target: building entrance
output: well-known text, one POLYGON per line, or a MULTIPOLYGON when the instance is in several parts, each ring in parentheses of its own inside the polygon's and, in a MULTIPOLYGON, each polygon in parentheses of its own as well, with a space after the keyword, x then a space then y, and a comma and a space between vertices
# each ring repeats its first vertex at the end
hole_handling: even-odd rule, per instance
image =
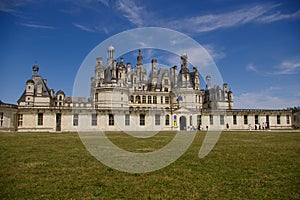
POLYGON ((185 116, 181 116, 179 120, 180 124, 180 130, 186 130, 186 117, 185 116))

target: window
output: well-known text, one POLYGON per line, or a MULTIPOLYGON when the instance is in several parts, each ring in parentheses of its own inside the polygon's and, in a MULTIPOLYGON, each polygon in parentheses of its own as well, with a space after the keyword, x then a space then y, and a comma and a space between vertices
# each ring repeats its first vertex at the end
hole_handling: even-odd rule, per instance
POLYGON ((160 125, 160 115, 159 114, 155 114, 155 125, 160 125))
POLYGON ((192 116, 190 116, 190 121, 189 119, 190 123, 189 123, 191 127, 193 125, 192 120, 192 116))
POLYGON ((18 125, 20 128, 23 124, 23 114, 18 114, 18 125))
POLYGON ((92 118, 91 125, 93 126, 97 126, 97 114, 92 114, 92 118))
POLYGON ((255 115, 255 124, 259 124, 258 115, 255 115))
POLYGON ((290 116, 288 115, 286 115, 286 123, 289 124, 290 124, 290 116))
POLYGON ((3 121, 4 115, 2 111, 0 114, 0 124, 1 128, 3 125, 3 121))
POLYGON ((153 96, 153 104, 157 104, 157 96, 153 96))
POLYGON ((134 103, 134 96, 130 96, 130 102, 133 103, 134 103))
POLYGON ((136 103, 141 103, 141 99, 140 96, 136 96, 136 103))
POLYGON ((130 116, 131 115, 127 114, 125 116, 125 125, 128 126, 130 125, 130 116))
POLYGON ((151 104, 152 102, 152 96, 148 96, 148 104, 151 104))
POLYGON ((73 126, 78 126, 78 118, 79 120, 78 114, 74 114, 73 117, 73 126))
POLYGON ((164 79, 164 84, 166 85, 170 84, 169 83, 168 79, 164 79))
POLYGON ((244 115, 244 123, 245 125, 248 124, 248 116, 246 115, 244 115))
POLYGON ((97 103, 98 99, 98 93, 95 93, 95 100, 97 103))
POLYGON ((170 117, 171 116, 167 115, 165 117, 165 124, 166 126, 170 125, 170 117))
POLYGON ((38 118, 37 125, 43 125, 43 113, 38 113, 38 118))
POLYGON ((224 125, 224 115, 220 115, 220 125, 224 125))
POLYGON ((237 116, 235 115, 233 115, 233 124, 236 125, 237 125, 237 116))
POLYGON ((146 101, 146 96, 142 96, 142 103, 144 103, 145 105, 146 101))
POLYGON ((163 96, 161 96, 161 104, 163 104, 163 96))
POLYGON ((114 115, 113 114, 109 114, 109 126, 114 126, 114 115))
POLYGON ((144 114, 140 114, 140 126, 145 126, 145 115, 144 114))
POLYGON ((195 95, 195 101, 197 104, 198 96, 198 95, 195 95))
POLYGON ((280 119, 280 115, 277 115, 277 124, 280 124, 281 123, 280 119))
POLYGON ((210 123, 210 125, 213 125, 213 115, 209 115, 210 123))
POLYGON ((169 97, 167 95, 165 98, 165 104, 169 104, 169 97))
POLYGON ((197 125, 202 125, 202 116, 201 115, 197 115, 197 125))

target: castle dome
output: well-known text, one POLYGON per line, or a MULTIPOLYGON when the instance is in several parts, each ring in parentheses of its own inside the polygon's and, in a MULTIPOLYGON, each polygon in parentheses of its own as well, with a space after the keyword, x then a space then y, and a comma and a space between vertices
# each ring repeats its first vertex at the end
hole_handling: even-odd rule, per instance
POLYGON ((34 84, 34 81, 31 79, 30 79, 26 81, 26 85, 27 84, 31 83, 34 84))
POLYGON ((111 44, 108 48, 108 51, 114 51, 114 48, 111 44))

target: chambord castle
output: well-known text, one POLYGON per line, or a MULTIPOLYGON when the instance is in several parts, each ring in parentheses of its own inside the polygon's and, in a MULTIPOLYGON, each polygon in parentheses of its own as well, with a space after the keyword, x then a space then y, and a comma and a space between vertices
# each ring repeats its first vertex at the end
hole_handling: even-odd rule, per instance
POLYGON ((271 110, 233 109, 233 94, 225 83, 221 86, 211 85, 211 77, 207 75, 205 89, 200 89, 200 82, 199 73, 196 67, 190 68, 188 61, 188 55, 182 54, 180 67, 174 66, 168 69, 159 67, 156 59, 151 60, 151 72, 147 78, 147 72, 143 64, 143 57, 140 49, 137 53, 137 61, 135 66, 124 62, 123 58, 116 60, 114 56, 115 47, 109 46, 107 52, 107 58, 104 64, 102 57, 97 58, 94 70, 95 74, 91 79, 90 94, 89 98, 83 97, 69 97, 61 90, 56 92, 47 86, 47 80, 41 77, 38 72, 40 67, 33 65, 31 79, 27 80, 25 90, 19 99, 16 105, 0 102, 0 131, 44 131, 51 132, 60 131, 64 132, 73 131, 150 131, 191 130, 234 129, 238 130, 245 129, 273 129, 292 128, 292 112, 288 110, 271 110))

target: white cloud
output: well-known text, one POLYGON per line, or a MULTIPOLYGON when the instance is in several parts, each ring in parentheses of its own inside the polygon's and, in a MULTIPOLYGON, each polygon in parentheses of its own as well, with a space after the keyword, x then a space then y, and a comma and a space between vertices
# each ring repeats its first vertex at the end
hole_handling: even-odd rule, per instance
POLYGON ((89 32, 94 32, 96 31, 92 28, 90 28, 86 26, 76 23, 73 23, 73 25, 81 30, 89 32))
POLYGON ((183 29, 188 27, 194 31, 195 32, 205 32, 212 31, 218 29, 231 27, 240 25, 248 23, 254 21, 260 16, 261 16, 272 8, 273 7, 269 8, 265 6, 261 5, 256 5, 258 6, 243 8, 238 10, 225 13, 215 14, 204 15, 192 17, 190 18, 186 18, 182 20, 178 20, 171 22, 171 26, 178 29, 183 29))
POLYGON ((246 67, 247 72, 248 71, 252 71, 258 73, 258 71, 256 67, 257 66, 255 66, 252 64, 248 64, 246 67))
POLYGON ((275 67, 276 71, 274 72, 273 73, 273 74, 278 75, 284 75, 297 74, 300 70, 300 60, 295 60, 293 61, 283 61, 280 65, 275 67))
POLYGON ((134 1, 130 0, 119 0, 116 2, 116 6, 118 10, 122 12, 124 17, 126 18, 132 23, 138 26, 142 26, 144 23, 143 17, 143 13, 145 13, 146 15, 145 8, 142 7, 137 5, 136 4, 134 1))
POLYGON ((202 45, 214 60, 215 61, 222 59, 226 57, 226 54, 221 50, 223 49, 217 48, 212 44, 205 44, 207 45, 202 45))
POLYGON ((31 23, 21 23, 21 25, 27 27, 32 28, 47 29, 53 29, 56 27, 43 25, 31 23))
POLYGON ((300 101, 296 99, 290 99, 283 96, 276 96, 270 93, 270 92, 267 88, 266 91, 252 92, 248 92, 239 94, 234 97, 234 108, 243 108, 248 109, 246 108, 253 109, 281 109, 300 105, 300 101))
POLYGON ((253 6, 249 6, 241 8, 236 10, 223 13, 210 14, 204 15, 195 16, 187 18, 173 19, 164 19, 157 17, 159 13, 150 12, 144 7, 137 5, 134 0, 118 0, 116 4, 119 11, 123 12, 123 16, 127 19, 133 24, 139 26, 160 26, 174 29, 179 30, 187 30, 194 33, 214 31, 214 30, 228 28, 245 24, 250 23, 272 23, 270 22, 281 20, 299 17, 300 15, 300 10, 294 13, 282 14, 280 11, 276 10, 281 4, 261 4, 253 6))
POLYGON ((283 14, 279 11, 277 11, 273 14, 268 15, 264 16, 257 20, 260 22, 264 23, 268 23, 281 20, 288 19, 296 18, 300 17, 300 10, 297 10, 299 11, 293 13, 287 14, 283 14))

